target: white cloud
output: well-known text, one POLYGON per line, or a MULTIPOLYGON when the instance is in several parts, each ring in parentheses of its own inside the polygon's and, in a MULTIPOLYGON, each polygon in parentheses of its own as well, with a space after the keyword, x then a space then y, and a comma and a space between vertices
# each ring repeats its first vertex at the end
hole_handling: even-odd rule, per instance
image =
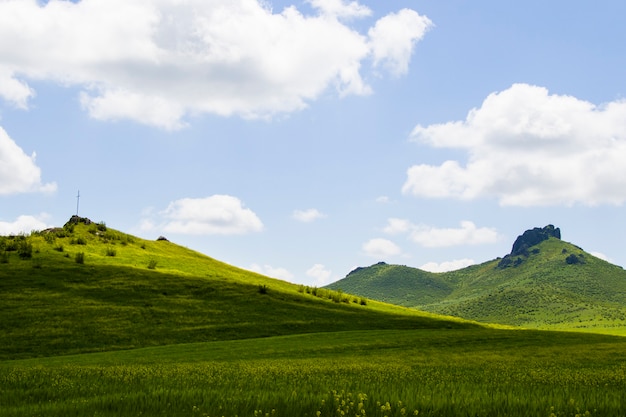
POLYGON ((373 13, 368 7, 361 5, 356 1, 352 1, 347 3, 342 0, 308 0, 309 3, 323 14, 334 17, 343 18, 365 17, 369 16, 373 13))
POLYGON ((390 198, 387 196, 378 196, 375 201, 378 203, 383 204, 387 204, 391 202, 390 198))
POLYGON ((401 249, 396 244, 389 240, 381 238, 375 238, 369 240, 362 245, 362 248, 366 255, 374 258, 381 259, 385 259, 402 254, 401 249))
POLYGON ((499 239, 499 235, 495 229, 486 227, 478 228, 472 221, 464 221, 460 222, 460 228, 437 228, 429 225, 415 224, 405 219, 389 218, 387 226, 383 230, 385 233, 394 235, 407 233, 410 240, 424 247, 446 247, 464 245, 476 245, 494 243, 499 239))
POLYGON ((386 234, 394 235, 406 233, 415 228, 418 227, 406 219, 393 218, 389 218, 387 225, 383 230, 386 234))
POLYGON ((330 282, 331 274, 332 276, 332 271, 328 270, 323 264, 316 264, 306 271, 306 275, 315 279, 316 285, 323 286, 330 282))
POLYGON ((304 15, 293 5, 276 14, 261 0, 221 0, 83 0, 75 2, 51 0, 43 4, 33 0, 0 2, 0 97, 18 107, 25 108, 36 93, 27 82, 43 80, 81 88, 80 102, 91 117, 102 120, 128 119, 170 130, 185 127, 185 117, 204 113, 249 118, 262 118, 302 109, 332 87, 341 95, 365 95, 372 91, 362 77, 362 65, 369 62, 389 68, 394 74, 406 72, 413 46, 425 33, 427 19, 410 10, 382 17, 366 36, 345 21, 370 15, 371 11, 356 1, 328 0, 309 0, 317 14, 304 15))
POLYGON ((476 263, 473 259, 464 258, 462 259, 447 261, 440 263, 433 262, 429 262, 419 267, 419 269, 426 271, 438 273, 441 272, 446 272, 461 269, 476 263))
POLYGON ((26 109, 29 98, 30 99, 35 95, 34 91, 25 83, 15 78, 11 71, 5 68, 0 67, 0 97, 2 97, 6 100, 13 103, 17 108, 26 109))
POLYGON ((12 140, 4 129, 0 126, 0 195, 5 195, 26 192, 51 192, 55 191, 57 187, 55 183, 42 184, 41 180, 41 169, 35 164, 36 155, 33 153, 30 157, 26 155, 22 149, 12 140))
POLYGON ((270 265, 262 265, 254 264, 248 269, 254 272, 267 276, 279 279, 286 281, 290 281, 293 279, 293 275, 287 269, 278 267, 273 267, 270 265))
POLYGON ((402 9, 397 13, 393 13, 386 16, 377 21, 374 27, 370 29, 368 34, 370 38, 374 63, 376 65, 382 65, 390 70, 391 74, 400 75, 405 74, 408 70, 409 62, 416 42, 422 39, 425 34, 433 25, 431 21, 427 18, 410 9, 402 9))
POLYGON ((429 226, 417 226, 410 234, 410 239, 424 247, 446 247, 464 245, 476 245, 492 243, 498 241, 498 235, 495 229, 491 228, 477 228, 473 222, 469 221, 462 221, 459 228, 437 228, 429 226))
POLYGON ((292 215, 293 218, 301 222, 312 222, 318 219, 324 218, 327 216, 316 209, 312 208, 305 210, 295 210, 292 215))
POLYGON ((51 227, 46 224, 46 220, 49 216, 43 213, 38 216, 24 215, 19 216, 17 219, 11 222, 0 221, 0 235, 16 235, 21 233, 25 233, 27 234, 33 231, 40 231, 51 227))
POLYGON ((156 225, 151 219, 143 219, 141 225, 142 230, 156 229, 171 233, 198 235, 235 235, 263 231, 263 225, 261 221, 253 211, 244 207, 242 203, 238 198, 227 195, 214 195, 206 198, 184 198, 171 202, 165 210, 159 213, 162 221, 156 225))
POLYGON ((421 164, 410 167, 402 191, 406 194, 430 198, 443 198, 474 199, 484 197, 498 199, 501 205, 522 206, 624 204, 626 196, 626 100, 614 101, 600 106, 569 96, 549 94, 545 88, 524 84, 515 84, 507 90, 489 95, 479 108, 471 109, 465 120, 414 128, 412 135, 413 140, 435 147, 460 149, 467 151, 468 159, 465 164, 455 160, 444 161, 440 166, 421 164))

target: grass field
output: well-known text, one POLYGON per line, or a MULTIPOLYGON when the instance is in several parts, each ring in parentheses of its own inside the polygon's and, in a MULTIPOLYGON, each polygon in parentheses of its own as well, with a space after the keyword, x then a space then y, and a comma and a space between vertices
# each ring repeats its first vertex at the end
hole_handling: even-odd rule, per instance
POLYGON ((314 334, 181 345, 133 350, 2 362, 0 366, 0 414, 4 416, 238 416, 505 416, 623 416, 626 411, 626 339, 602 335, 487 329, 434 329, 426 330, 362 331, 314 334))

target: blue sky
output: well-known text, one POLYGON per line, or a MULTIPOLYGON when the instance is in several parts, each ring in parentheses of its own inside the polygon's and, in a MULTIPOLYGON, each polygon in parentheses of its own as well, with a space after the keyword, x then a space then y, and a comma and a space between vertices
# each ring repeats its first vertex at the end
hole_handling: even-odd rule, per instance
POLYGON ((105 0, 60 1, 0 0, 0 233, 6 234, 61 225, 76 211, 76 191, 81 193, 79 214, 151 240, 160 236, 228 263, 293 282, 320 286, 344 277, 352 268, 382 261, 441 271, 482 262, 507 254, 515 238, 526 229, 551 224, 561 228, 562 238, 619 265, 626 265, 624 205, 626 198, 626 105, 625 2, 611 1, 372 1, 311 0, 307 1, 105 0))

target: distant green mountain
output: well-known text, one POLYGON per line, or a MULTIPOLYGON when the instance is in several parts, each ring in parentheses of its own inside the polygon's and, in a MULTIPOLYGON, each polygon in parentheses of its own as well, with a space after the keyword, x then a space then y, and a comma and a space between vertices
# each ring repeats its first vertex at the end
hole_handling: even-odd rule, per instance
POLYGON ((138 238, 74 215, 64 226, 24 235, 0 237, 0 360, 31 357, 114 350, 183 343, 252 338, 303 333, 354 330, 471 327, 475 325, 323 289, 311 289, 267 277, 228 265, 160 238, 153 241, 138 238))
POLYGON ((386 302, 441 314, 450 315, 478 321, 535 328, 570 329, 611 332, 626 331, 626 270, 595 257, 570 243, 560 240, 560 229, 550 226, 528 230, 515 241, 511 253, 502 258, 447 273, 432 273, 411 267, 381 263, 352 271, 344 278, 326 287, 386 302))

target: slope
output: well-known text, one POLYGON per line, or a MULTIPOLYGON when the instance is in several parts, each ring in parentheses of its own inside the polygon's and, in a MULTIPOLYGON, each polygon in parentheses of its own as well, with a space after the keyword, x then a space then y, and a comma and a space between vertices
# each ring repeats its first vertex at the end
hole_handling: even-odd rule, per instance
POLYGON ((626 270, 590 255, 578 247, 552 235, 538 243, 524 247, 504 257, 455 271, 444 273, 431 273, 414 268, 381 263, 352 271, 347 277, 328 286, 335 291, 339 289, 370 298, 441 314, 451 315, 478 321, 536 328, 571 329, 613 332, 626 331, 626 270))
POLYGON ((0 359, 9 359, 124 349, 181 343, 237 339, 328 331, 396 328, 400 329, 466 327, 471 325, 376 302, 322 290, 315 296, 308 294, 299 286, 236 268, 165 240, 147 241, 109 228, 103 223, 93 223, 87 219, 74 217, 63 227, 34 233, 30 235, 0 237, 0 340, 0 359))

